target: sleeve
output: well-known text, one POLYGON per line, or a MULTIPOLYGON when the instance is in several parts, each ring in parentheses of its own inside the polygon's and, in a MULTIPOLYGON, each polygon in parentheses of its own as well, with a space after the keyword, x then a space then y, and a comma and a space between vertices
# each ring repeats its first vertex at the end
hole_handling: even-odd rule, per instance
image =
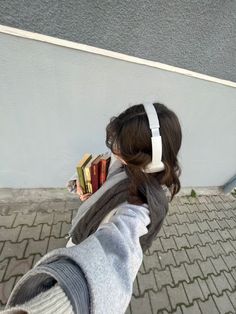
MULTIPOLYGON (((27 275, 30 271, 19 280, 8 301, 9 306, 21 293, 25 294, 34 279, 34 273, 36 277, 42 265, 44 267, 53 262, 62 259, 71 261, 80 267, 84 274, 88 285, 90 300, 91 312, 98 314, 108 314, 112 313, 121 314, 125 313, 132 296, 133 286, 134 281, 142 262, 143 254, 140 242, 140 237, 148 232, 147 227, 150 223, 149 211, 146 203, 141 206, 130 204, 124 204, 119 206, 116 214, 111 218, 109 222, 101 225, 94 234, 91 235, 78 245, 72 247, 53 250, 42 257, 31 272, 31 276, 27 275)), ((58 270, 58 276, 71 280, 74 287, 78 282, 76 276, 70 276, 65 271, 58 270)), ((76 288, 72 292, 76 294, 76 288)))

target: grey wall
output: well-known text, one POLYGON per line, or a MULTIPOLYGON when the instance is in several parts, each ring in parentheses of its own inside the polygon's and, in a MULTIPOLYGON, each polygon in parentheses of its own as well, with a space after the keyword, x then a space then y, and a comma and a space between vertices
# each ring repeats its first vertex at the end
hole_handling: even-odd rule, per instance
POLYGON ((182 186, 218 186, 223 184, 235 174, 236 147, 235 143, 236 127, 236 108, 235 104, 236 89, 226 86, 142 65, 135 64, 89 53, 8 35, 0 33, 0 141, 1 145, 0 162, 0 187, 30 188, 37 187, 64 187, 67 179, 74 173, 77 162, 85 152, 101 153, 107 150, 105 143, 105 129, 110 117, 119 113, 129 105, 147 100, 159 100, 176 112, 179 117, 183 131, 183 143, 180 155, 180 161, 183 171, 181 179, 182 186))
POLYGON ((236 24, 236 0, 211 0, 197 1, 177 0, 173 1, 155 0, 106 1, 68 0, 39 0, 35 1, 29 0, 0 0, 0 24, 6 25, 94 46, 184 68, 228 80, 236 81, 236 38, 235 34, 236 24))

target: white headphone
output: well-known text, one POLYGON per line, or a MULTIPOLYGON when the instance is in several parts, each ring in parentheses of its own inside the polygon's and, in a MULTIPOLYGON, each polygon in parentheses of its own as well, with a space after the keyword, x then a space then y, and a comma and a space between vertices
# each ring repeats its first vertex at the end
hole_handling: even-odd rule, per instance
POLYGON ((144 102, 143 105, 147 114, 150 128, 152 132, 151 143, 152 141, 152 161, 141 171, 148 173, 160 172, 161 171, 165 169, 165 167, 162 161, 161 162, 162 156, 162 141, 159 130, 160 126, 158 116, 154 106, 153 103, 149 102, 144 102))
MULTIPOLYGON (((152 160, 142 171, 146 173, 150 173, 159 172, 165 169, 165 167, 162 161, 161 162, 162 156, 162 142, 159 130, 160 126, 158 116, 155 109, 153 103, 149 102, 144 102, 143 105, 147 114, 150 128, 152 132, 151 143, 152 141, 152 160)), ((128 164, 120 157, 116 156, 116 158, 120 159, 124 164, 128 164)))

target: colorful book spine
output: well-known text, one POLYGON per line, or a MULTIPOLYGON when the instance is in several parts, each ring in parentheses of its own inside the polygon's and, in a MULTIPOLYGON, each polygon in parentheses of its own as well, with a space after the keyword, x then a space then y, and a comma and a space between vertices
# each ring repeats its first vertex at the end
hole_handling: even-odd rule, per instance
POLYGON ((83 191, 83 193, 87 193, 87 190, 84 175, 84 168, 88 162, 89 162, 92 157, 92 155, 88 153, 85 153, 83 157, 79 162, 79 163, 76 168, 77 170, 79 182, 81 187, 83 191))

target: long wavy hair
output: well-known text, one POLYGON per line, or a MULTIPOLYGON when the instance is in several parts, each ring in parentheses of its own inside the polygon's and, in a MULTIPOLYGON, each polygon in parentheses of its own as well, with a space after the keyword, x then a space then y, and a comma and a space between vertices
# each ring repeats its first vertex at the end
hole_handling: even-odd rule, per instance
POLYGON ((139 238, 143 253, 149 248, 161 227, 168 210, 168 202, 173 200, 174 196, 178 193, 181 187, 179 179, 181 172, 177 157, 182 141, 182 133, 180 124, 177 115, 171 110, 164 105, 156 102, 154 106, 159 118, 160 128, 160 134, 162 138, 162 161, 166 167, 163 171, 155 173, 146 173, 141 170, 152 160, 152 153, 151 132, 147 115, 143 105, 139 104, 131 106, 117 116, 113 116, 106 128, 106 146, 116 155, 126 161, 122 166, 128 177, 118 183, 104 193, 82 218, 79 223, 77 236, 72 237, 73 242, 77 244, 82 241, 96 230, 102 220, 113 208, 126 201, 131 204, 140 205, 144 203, 148 204, 151 222, 147 227, 148 233, 139 238), (169 198, 163 188, 166 186, 170 193, 169 198))

